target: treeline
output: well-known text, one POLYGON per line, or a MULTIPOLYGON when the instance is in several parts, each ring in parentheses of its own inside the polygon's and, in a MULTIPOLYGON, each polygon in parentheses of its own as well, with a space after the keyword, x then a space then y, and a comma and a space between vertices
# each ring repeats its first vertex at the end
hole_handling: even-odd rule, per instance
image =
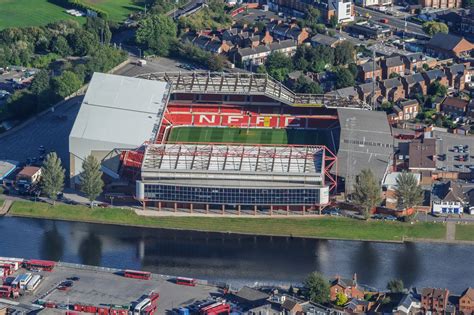
POLYGON ((192 62, 206 66, 210 71, 220 71, 224 68, 225 58, 220 55, 215 55, 210 52, 201 49, 191 44, 182 42, 177 38, 178 29, 172 18, 164 15, 152 15, 140 21, 139 27, 136 33, 135 42, 140 45, 147 53, 162 56, 170 56, 177 57, 188 60, 192 62))
POLYGON ((125 53, 108 45, 111 35, 107 22, 99 18, 88 18, 87 23, 83 26, 73 21, 58 22, 44 27, 18 28, 6 29, 0 32, 0 68, 12 65, 28 67, 35 67, 40 69, 28 88, 15 91, 0 112, 0 119, 16 119, 21 120, 47 109, 58 101, 78 90, 84 83, 88 82, 94 72, 106 72, 125 60, 127 56, 125 53))
POLYGON ((334 76, 335 86, 338 89, 355 85, 355 78, 357 74, 357 68, 355 64, 356 48, 349 42, 344 42, 333 48, 323 45, 319 45, 315 47, 302 45, 297 50, 293 57, 289 57, 281 53, 272 53, 267 59, 265 63, 257 71, 261 73, 265 72, 274 78, 280 81, 298 93, 311 93, 318 94, 324 92, 322 88, 317 84, 303 75, 295 81, 289 80, 288 75, 293 71, 298 70, 305 74, 309 72, 316 73, 327 72, 334 76))

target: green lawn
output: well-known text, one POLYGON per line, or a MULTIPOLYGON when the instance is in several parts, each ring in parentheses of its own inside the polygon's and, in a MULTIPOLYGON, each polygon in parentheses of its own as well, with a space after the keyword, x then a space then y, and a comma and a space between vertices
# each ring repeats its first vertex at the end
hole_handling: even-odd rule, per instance
MULTIPOLYGON (((41 26, 53 22, 61 20, 72 19, 82 22, 86 19, 81 17, 75 17, 66 13, 64 8, 51 2, 50 0, 0 0, 0 29, 11 27, 41 26)), ((117 22, 125 20, 129 14, 135 11, 143 10, 143 7, 136 5, 134 0, 83 0, 89 2, 92 6, 107 12, 110 20, 117 22)))
POLYGON ((456 232, 455 236, 456 240, 474 241, 474 224, 469 224, 465 225, 457 224, 456 227, 456 232))
POLYGON ((64 8, 54 4, 47 0, 0 0, 0 29, 11 27, 41 26, 53 22, 61 20, 72 19, 80 21, 84 21, 84 18, 74 17, 66 13, 64 8))
POLYGON ((445 235, 445 228, 442 224, 428 223, 407 224, 399 222, 361 221, 355 219, 326 217, 320 218, 232 218, 206 217, 142 217, 129 210, 96 208, 92 210, 82 206, 58 205, 53 207, 45 203, 35 203, 23 201, 15 201, 10 211, 11 215, 27 216, 44 218, 105 223, 124 224, 151 227, 187 229, 193 230, 242 233, 310 237, 391 241, 400 241, 404 238, 415 239, 443 239, 445 235))
POLYGON ((274 129, 252 128, 248 129, 244 128, 234 128, 228 127, 224 128, 216 127, 176 127, 172 129, 167 142, 202 142, 225 143, 267 144, 325 144, 326 140, 326 136, 322 131, 308 130, 286 129, 274 129))
POLYGON ((135 11, 143 10, 145 8, 142 6, 138 6, 136 1, 132 0, 84 0, 84 2, 90 4, 94 7, 102 10, 107 13, 110 20, 117 22, 123 21, 127 18, 129 14, 135 11))

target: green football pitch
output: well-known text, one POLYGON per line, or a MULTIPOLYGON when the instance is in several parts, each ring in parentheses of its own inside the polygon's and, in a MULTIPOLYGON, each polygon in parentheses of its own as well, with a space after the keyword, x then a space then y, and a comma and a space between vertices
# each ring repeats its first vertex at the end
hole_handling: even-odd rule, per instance
POLYGON ((216 143, 233 143, 256 144, 308 144, 326 144, 326 135, 320 131, 312 130, 282 129, 274 129, 246 128, 235 128, 229 127, 225 128, 211 127, 174 127, 169 136, 167 142, 171 143, 182 142, 201 143, 205 142, 216 143))

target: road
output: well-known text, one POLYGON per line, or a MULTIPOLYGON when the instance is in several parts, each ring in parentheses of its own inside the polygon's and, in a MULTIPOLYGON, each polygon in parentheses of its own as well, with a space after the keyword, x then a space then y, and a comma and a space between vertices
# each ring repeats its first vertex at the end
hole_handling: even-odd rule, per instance
MULTIPOLYGON (((378 22, 382 19, 388 19, 388 25, 394 28, 401 30, 405 29, 405 21, 399 18, 385 14, 382 12, 356 6, 355 7, 356 12, 360 14, 361 16, 365 16, 367 13, 371 15, 371 19, 370 20, 374 22, 378 22)), ((412 22, 406 21, 407 28, 407 32, 409 33, 421 35, 426 35, 423 31, 421 25, 416 24, 412 22)))

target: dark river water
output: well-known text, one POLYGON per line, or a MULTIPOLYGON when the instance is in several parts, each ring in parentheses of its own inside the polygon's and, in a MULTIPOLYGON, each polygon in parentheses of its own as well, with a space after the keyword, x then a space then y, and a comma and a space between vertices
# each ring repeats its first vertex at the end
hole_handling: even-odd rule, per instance
POLYGON ((36 258, 121 268, 141 269, 163 274, 185 276, 220 281, 227 281, 236 285, 259 283, 300 283, 308 273, 317 270, 329 277, 337 275, 350 278, 356 272, 360 283, 384 289, 387 281, 394 278, 401 278, 407 286, 425 286, 446 287, 455 292, 460 292, 470 285, 474 286, 474 275, 472 271, 474 259, 474 246, 420 243, 393 244, 372 242, 340 241, 257 236, 136 228, 105 225, 5 217, 0 217, 0 256, 36 258))

